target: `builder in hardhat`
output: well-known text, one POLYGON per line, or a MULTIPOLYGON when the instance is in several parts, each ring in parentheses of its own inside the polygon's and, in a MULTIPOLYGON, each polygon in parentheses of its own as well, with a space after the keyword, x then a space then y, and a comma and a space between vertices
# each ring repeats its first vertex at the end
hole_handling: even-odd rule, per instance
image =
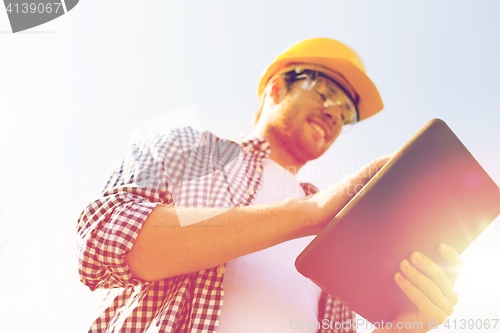
MULTIPOLYGON (((388 160, 389 156, 381 157, 332 187, 319 192, 312 185, 299 183, 294 174, 305 164, 322 155, 339 135, 342 127, 368 118, 381 110, 383 105, 377 89, 368 77, 357 54, 345 45, 331 39, 315 38, 298 43, 281 55, 264 71, 259 84, 260 104, 254 134, 233 140, 221 140, 211 133, 182 128, 154 137, 128 155, 112 177, 100 198, 89 204, 80 217, 78 227, 80 280, 93 290, 97 288, 113 288, 103 304, 102 311, 92 326, 91 332, 220 332, 224 333, 285 332, 303 329, 313 332, 353 332, 356 323, 353 312, 298 273, 294 266, 295 258, 308 243, 330 221, 388 160), (211 151, 203 150, 186 155, 190 148, 195 147, 201 142, 229 142, 243 152, 225 169, 194 177, 194 173, 213 167, 211 151), (153 181, 139 187, 137 176, 143 172, 153 175, 153 181)), ((401 328, 398 323, 423 323, 423 327, 413 332, 429 331, 428 322, 443 323, 458 300, 451 281, 442 269, 422 254, 413 253, 410 260, 402 260, 401 271, 395 274, 395 281, 416 306, 397 317, 392 328, 401 328)), ((460 267, 462 262, 454 249, 443 245, 440 250, 452 266, 460 267)))
MULTIPOLYGON (((254 133, 265 137, 271 146, 270 158, 294 174, 306 163, 321 156, 337 138, 343 126, 352 125, 374 115, 383 109, 383 103, 377 88, 366 74, 364 66, 356 52, 340 42, 325 38, 314 38, 297 43, 276 58, 262 73, 258 88, 260 104, 254 120, 256 124, 254 133)), ((395 272, 395 281, 416 307, 411 311, 403 313, 394 320, 392 327, 397 329, 397 322, 423 322, 423 329, 417 332, 430 331, 429 321, 443 323, 452 312, 458 298, 452 287, 457 276, 448 277, 443 269, 424 256, 415 252, 410 259, 401 261, 401 272, 395 272)), ((442 243, 440 249, 441 253, 459 273, 463 263, 454 249, 442 243)), ((330 221, 333 216, 326 207, 331 193, 322 190, 312 199, 318 203, 320 215, 327 213, 326 221, 330 221)), ((371 163, 378 169, 388 160, 386 156, 371 163)), ((365 173, 367 181, 374 174, 365 168, 355 176, 365 173)))
POLYGON ((337 41, 325 38, 314 38, 295 44, 278 57, 262 73, 258 88, 260 106, 255 118, 256 127, 255 133, 264 136, 272 146, 271 157, 274 161, 281 154, 280 148, 290 147, 296 160, 293 164, 297 170, 307 162, 322 155, 339 135, 343 125, 351 125, 370 117, 383 109, 383 103, 376 87, 366 74, 360 58, 352 49, 337 41), (314 141, 315 145, 309 146, 308 140, 314 141), (280 139, 279 143, 273 142, 280 139), (276 109, 282 110, 276 113, 276 109))

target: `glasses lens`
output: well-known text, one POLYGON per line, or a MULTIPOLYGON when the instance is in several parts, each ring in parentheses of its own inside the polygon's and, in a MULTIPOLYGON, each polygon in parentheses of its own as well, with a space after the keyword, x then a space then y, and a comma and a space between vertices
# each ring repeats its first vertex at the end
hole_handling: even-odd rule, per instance
POLYGON ((358 120, 358 115, 355 104, 343 89, 338 84, 331 80, 322 76, 301 74, 302 75, 296 77, 300 79, 305 79, 301 85, 302 89, 310 91, 314 93, 314 97, 317 102, 328 108, 339 108, 343 122, 343 125, 352 124, 356 123, 358 120))

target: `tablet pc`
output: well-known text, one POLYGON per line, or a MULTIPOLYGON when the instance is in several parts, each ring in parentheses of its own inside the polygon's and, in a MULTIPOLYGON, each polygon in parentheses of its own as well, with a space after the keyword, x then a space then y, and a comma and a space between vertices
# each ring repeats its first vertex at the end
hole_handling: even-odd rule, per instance
POLYGON ((500 214, 500 191, 498 187, 451 130, 442 120, 432 119, 423 126, 404 146, 333 219, 304 250, 297 258, 295 264, 298 271, 372 323, 391 321, 411 303, 395 283, 393 276, 399 269, 400 262, 414 251, 419 251, 445 268, 445 262, 438 251, 439 243, 450 244, 461 254, 482 231, 500 214))

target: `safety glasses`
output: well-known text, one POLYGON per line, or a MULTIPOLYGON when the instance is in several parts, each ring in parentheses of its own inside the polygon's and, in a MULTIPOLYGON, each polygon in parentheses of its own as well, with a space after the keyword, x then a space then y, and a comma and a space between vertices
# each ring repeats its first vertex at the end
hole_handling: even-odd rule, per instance
POLYGON ((352 99, 344 89, 334 81, 324 75, 320 72, 308 70, 298 72, 297 69, 283 74, 288 82, 302 80, 300 87, 312 93, 312 98, 322 105, 327 108, 338 108, 344 125, 351 125, 357 122, 359 118, 356 106, 352 99))

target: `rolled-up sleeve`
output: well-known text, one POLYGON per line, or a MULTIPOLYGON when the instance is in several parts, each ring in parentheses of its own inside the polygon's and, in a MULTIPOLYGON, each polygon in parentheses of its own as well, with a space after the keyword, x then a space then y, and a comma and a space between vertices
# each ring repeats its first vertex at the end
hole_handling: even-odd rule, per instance
POLYGON ((141 202, 132 196, 125 194, 119 194, 97 200, 88 205, 82 214, 80 220, 81 227, 78 231, 77 243, 78 265, 80 280, 92 290, 99 288, 130 287, 145 283, 143 281, 132 278, 130 271, 124 260, 126 253, 131 250, 144 222, 152 211, 159 203, 141 202))
POLYGON ((165 164, 165 156, 173 153, 175 136, 166 135, 153 138, 141 145, 136 145, 132 148, 112 175, 100 197, 86 206, 81 214, 77 224, 77 256, 80 281, 89 287, 92 291, 98 288, 126 288, 149 283, 132 277, 130 270, 124 259, 125 255, 130 251, 138 236, 144 223, 153 209, 160 204, 172 204, 171 193, 169 192, 165 164))

